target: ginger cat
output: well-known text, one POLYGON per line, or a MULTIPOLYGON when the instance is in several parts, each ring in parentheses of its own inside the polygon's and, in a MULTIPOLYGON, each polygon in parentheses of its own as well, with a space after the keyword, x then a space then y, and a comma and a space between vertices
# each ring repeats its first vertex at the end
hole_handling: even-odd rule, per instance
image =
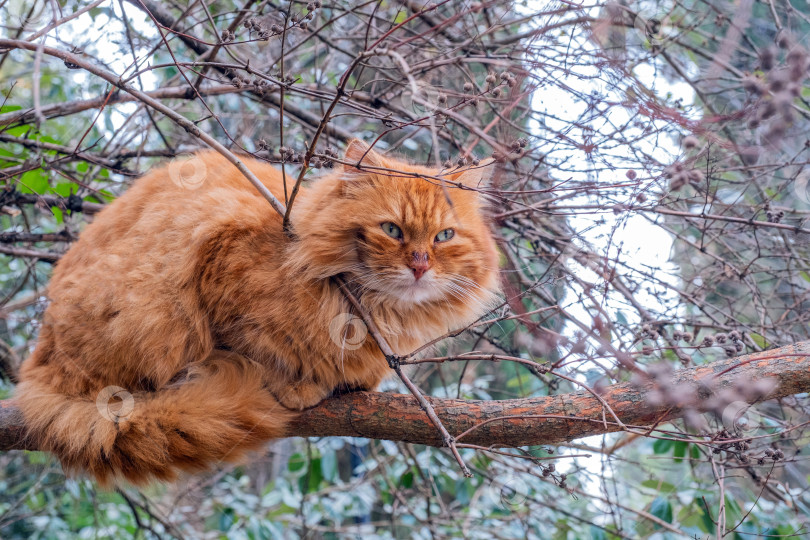
MULTIPOLYGON (((221 460, 234 460, 272 438, 284 437, 287 424, 299 413, 340 389, 374 389, 391 370, 372 337, 363 335, 364 324, 352 319, 352 309, 333 278, 341 275, 355 292, 397 354, 406 354, 429 340, 481 317, 498 291, 497 254, 478 192, 437 181, 384 171, 380 168, 437 176, 437 172, 375 153, 359 141, 350 143, 345 161, 362 164, 328 173, 300 192, 292 210, 292 235, 284 234, 280 217, 233 166, 217 153, 202 152, 184 164, 176 162, 148 173, 94 219, 55 268, 48 290, 51 302, 46 311, 36 350, 23 364, 15 397, 37 446, 57 455, 67 472, 85 471, 106 486, 121 478, 140 485, 152 479, 172 480, 179 471, 200 471, 221 460)), ((247 159, 246 164, 280 200, 285 200, 281 172, 263 162, 247 159)), ((446 179, 477 187, 488 168, 478 167, 445 174, 446 179)))

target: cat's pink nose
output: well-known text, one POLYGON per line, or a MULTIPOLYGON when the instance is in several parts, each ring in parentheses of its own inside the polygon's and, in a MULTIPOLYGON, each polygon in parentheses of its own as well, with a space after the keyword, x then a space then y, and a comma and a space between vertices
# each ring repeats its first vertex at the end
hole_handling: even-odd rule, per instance
POLYGON ((412 258, 409 266, 413 271, 416 280, 418 280, 429 270, 430 266, 428 254, 427 252, 415 252, 412 253, 412 258))

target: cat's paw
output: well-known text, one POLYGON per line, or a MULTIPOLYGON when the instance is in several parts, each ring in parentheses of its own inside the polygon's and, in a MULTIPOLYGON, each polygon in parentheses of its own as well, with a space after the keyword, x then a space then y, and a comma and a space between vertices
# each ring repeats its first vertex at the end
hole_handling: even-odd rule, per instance
POLYGON ((374 387, 373 386, 357 384, 355 385, 349 385, 344 383, 344 384, 339 385, 333 389, 330 395, 333 396, 338 396, 352 393, 357 392, 362 392, 373 391, 374 387))
POLYGON ((304 383, 291 386, 282 391, 277 397, 278 401, 285 407, 292 410, 301 411, 316 405, 329 395, 329 391, 324 389, 317 385, 309 383, 304 383))

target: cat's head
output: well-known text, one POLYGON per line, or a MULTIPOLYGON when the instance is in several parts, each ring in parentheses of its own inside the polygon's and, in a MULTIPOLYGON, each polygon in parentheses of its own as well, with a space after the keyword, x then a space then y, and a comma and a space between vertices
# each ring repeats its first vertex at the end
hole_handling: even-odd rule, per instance
POLYGON ((344 165, 341 170, 318 180, 303 199, 300 207, 293 210, 295 230, 308 260, 308 271, 323 277, 341 274, 358 290, 403 303, 489 303, 498 287, 498 256, 486 217, 485 201, 477 189, 484 188, 493 168, 487 164, 444 172, 416 166, 379 154, 360 141, 355 140, 349 145, 344 161, 360 166, 344 165))

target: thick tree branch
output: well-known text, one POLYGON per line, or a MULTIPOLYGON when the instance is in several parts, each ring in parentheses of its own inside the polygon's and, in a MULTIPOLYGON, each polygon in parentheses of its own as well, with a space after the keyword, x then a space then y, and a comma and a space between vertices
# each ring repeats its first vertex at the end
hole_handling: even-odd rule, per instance
MULTIPOLYGON (((470 401, 428 398, 442 422, 459 443, 483 446, 519 446, 560 443, 583 437, 617 431, 621 429, 597 399, 585 391, 555 396, 497 401, 470 401)), ((304 413, 290 428, 289 436, 352 436, 403 441, 440 447, 444 445, 440 435, 414 397, 387 393, 357 392, 331 398, 304 413)), ((703 413, 712 410, 712 393, 730 386, 739 378, 747 381, 771 379, 778 383, 763 399, 773 399, 810 391, 810 341, 678 371, 673 375, 672 384, 693 386, 703 399, 688 406, 703 413)), ((654 425, 682 416, 685 409, 652 404, 645 398, 652 387, 637 387, 629 382, 608 387, 602 396, 623 423, 642 432, 654 425)), ((26 439, 22 417, 11 400, 0 401, 0 450, 17 449, 34 449, 26 439)))

